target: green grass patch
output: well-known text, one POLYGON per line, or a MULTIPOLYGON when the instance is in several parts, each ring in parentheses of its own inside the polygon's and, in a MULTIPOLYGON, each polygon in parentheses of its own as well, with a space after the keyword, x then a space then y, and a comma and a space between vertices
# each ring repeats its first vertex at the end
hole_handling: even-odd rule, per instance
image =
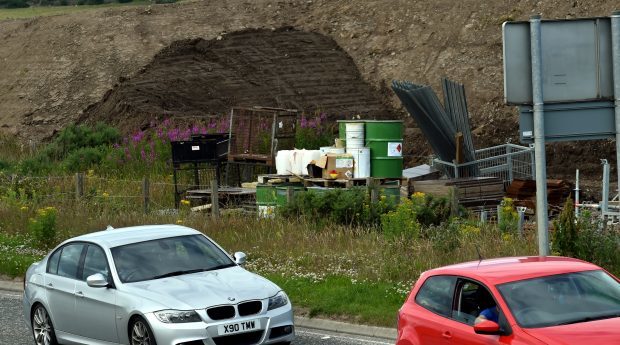
POLYGON ((317 281, 310 278, 295 278, 274 274, 269 274, 265 276, 273 281, 286 291, 294 307, 307 311, 309 317, 315 317, 332 318, 366 324, 389 327, 395 327, 397 311, 402 305, 407 296, 398 292, 394 283, 372 282, 355 281, 350 278, 341 276, 329 276, 322 280, 317 281))
POLYGON ((30 241, 27 237, 18 235, 13 236, 2 233, 0 233, 0 261, 0 274, 3 274, 12 277, 22 276, 31 264, 41 259, 45 254, 45 252, 30 248, 30 241))
POLYGON ((148 0, 134 0, 133 2, 127 3, 110 3, 98 5, 61 6, 36 6, 24 8, 8 9, 0 9, 0 20, 11 19, 23 19, 43 16, 62 15, 92 10, 117 7, 140 6, 150 5, 152 2, 148 0))

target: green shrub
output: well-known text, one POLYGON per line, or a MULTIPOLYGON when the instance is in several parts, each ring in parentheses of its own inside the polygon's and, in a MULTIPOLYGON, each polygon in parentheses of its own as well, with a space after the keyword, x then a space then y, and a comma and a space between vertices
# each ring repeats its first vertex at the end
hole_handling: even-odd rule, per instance
POLYGON ((297 193, 292 202, 280 208, 279 212, 286 217, 301 217, 313 220, 322 224, 335 223, 345 225, 351 225, 376 226, 380 225, 380 215, 395 209, 395 204, 393 200, 383 197, 375 203, 371 203, 367 188, 357 188, 343 189, 333 189, 322 191, 311 191, 297 193))
POLYGON ((92 167, 101 163, 106 156, 109 150, 104 147, 84 147, 75 150, 68 154, 63 163, 66 171, 71 172, 77 172, 84 171, 92 167))
POLYGON ((381 224, 383 233, 386 238, 395 238, 399 237, 418 238, 420 231, 420 223, 418 222, 413 203, 410 199, 404 199, 396 208, 396 209, 385 214, 381 215, 381 224))
POLYGON ((417 221, 423 226, 440 225, 440 224, 449 220, 451 216, 451 206, 447 198, 443 197, 438 198, 428 194, 417 192, 412 195, 411 199, 413 203, 413 209, 416 215, 417 221))
POLYGON ((28 229, 36 247, 43 249, 47 249, 52 247, 55 245, 56 235, 56 224, 57 212, 54 207, 46 207, 38 210, 35 218, 31 218, 28 225, 28 229))
POLYGON ((518 214, 514 206, 512 198, 504 198, 501 203, 498 218, 499 216, 499 222, 498 226, 501 232, 505 232, 516 233, 518 230, 518 214))
POLYGON ((558 220, 554 222, 554 226, 555 230, 552 235, 552 249, 554 254, 573 257, 592 262, 605 268, 611 271, 616 271, 620 270, 620 232, 611 226, 607 227, 603 226, 601 220, 595 217, 588 211, 583 211, 578 219, 575 219, 573 200, 568 199, 565 204, 558 220))
POLYGON ((421 232, 422 236, 430 240, 434 248, 440 252, 450 253, 459 248, 461 243, 463 223, 459 218, 455 218, 439 225, 431 225, 427 227, 423 227, 421 232))

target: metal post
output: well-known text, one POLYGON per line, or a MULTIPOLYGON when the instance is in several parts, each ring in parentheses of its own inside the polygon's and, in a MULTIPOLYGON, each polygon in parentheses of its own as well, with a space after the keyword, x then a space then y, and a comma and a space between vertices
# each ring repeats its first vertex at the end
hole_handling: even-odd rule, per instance
POLYGON ((601 161, 603 165, 603 183, 602 192, 601 209, 604 217, 607 211, 608 213, 609 191, 610 169, 608 161, 606 159, 602 159, 601 161))
POLYGON ((508 177, 508 181, 510 181, 512 183, 514 177, 513 174, 513 169, 512 152, 512 148, 509 144, 507 145, 506 146, 507 161, 508 177))
POLYGON ((575 205, 574 210, 575 218, 576 220, 579 216, 579 204, 580 200, 579 191, 580 193, 579 184, 579 169, 577 169, 576 172, 576 177, 575 196, 575 205))
POLYGON ((480 213, 480 223, 482 224, 486 224, 487 220, 487 211, 483 209, 480 213))
POLYGON ((84 193, 84 174, 82 173, 76 173, 75 178, 76 187, 76 191, 75 195, 77 200, 78 200, 83 197, 84 193))
POLYGON ((518 208, 517 206, 518 218, 518 233, 520 237, 523 237, 525 220, 525 213, 527 209, 526 207, 519 206, 518 208))
POLYGON ((617 191, 620 196, 620 11, 614 11, 611 17, 611 29, 612 51, 613 76, 614 84, 615 115, 616 146, 616 158, 618 183, 618 187, 617 191))
POLYGON ((497 206, 497 221, 498 227, 502 220, 502 206, 501 204, 497 206))
POLYGON ((530 17, 530 28, 532 79, 534 122, 535 167, 536 173, 536 210, 538 234, 539 256, 545 256, 549 255, 548 215, 547 204, 546 167, 545 137, 544 122, 544 107, 542 72, 541 37, 541 15, 534 15, 530 17))

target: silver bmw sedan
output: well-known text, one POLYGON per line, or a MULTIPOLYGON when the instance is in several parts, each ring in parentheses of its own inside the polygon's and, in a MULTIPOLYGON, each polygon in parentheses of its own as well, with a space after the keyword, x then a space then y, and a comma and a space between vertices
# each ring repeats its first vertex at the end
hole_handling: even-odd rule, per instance
POLYGON ((293 313, 288 297, 278 286, 266 279, 242 269, 246 254, 237 251, 232 258, 216 243, 198 231, 185 227, 173 225, 154 225, 105 230, 73 238, 64 242, 27 270, 23 300, 24 316, 37 345, 73 344, 190 345, 217 345, 288 344, 294 339, 293 313))

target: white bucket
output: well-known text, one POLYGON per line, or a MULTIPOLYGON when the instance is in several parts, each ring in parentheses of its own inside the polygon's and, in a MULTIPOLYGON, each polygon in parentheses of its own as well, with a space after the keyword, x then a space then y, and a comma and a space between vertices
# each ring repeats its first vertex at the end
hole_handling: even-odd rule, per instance
POLYGON ((362 122, 358 123, 346 123, 346 149, 352 148, 350 149, 357 148, 364 148, 364 128, 365 124, 362 122))
POLYGON ((354 178, 363 178, 370 177, 371 170, 370 169, 370 148, 347 148, 346 153, 353 155, 354 161, 354 178))
POLYGON ((339 148, 332 146, 327 146, 323 147, 320 147, 320 151, 321 155, 325 155, 329 153, 332 154, 344 154, 345 152, 345 148, 339 148))
POLYGON ((289 150, 282 150, 277 152, 276 157, 276 171, 278 175, 289 175, 291 170, 292 170, 291 166, 290 157, 291 151, 289 150))

